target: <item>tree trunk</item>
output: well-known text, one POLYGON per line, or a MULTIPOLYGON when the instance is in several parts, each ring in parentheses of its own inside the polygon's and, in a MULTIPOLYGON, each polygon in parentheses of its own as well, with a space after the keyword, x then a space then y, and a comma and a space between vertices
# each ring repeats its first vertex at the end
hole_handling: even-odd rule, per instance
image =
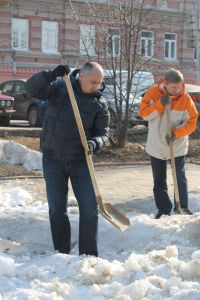
POLYGON ((120 148, 124 148, 126 143, 127 133, 127 126, 124 125, 126 124, 123 124, 120 129, 118 140, 118 147, 120 148))

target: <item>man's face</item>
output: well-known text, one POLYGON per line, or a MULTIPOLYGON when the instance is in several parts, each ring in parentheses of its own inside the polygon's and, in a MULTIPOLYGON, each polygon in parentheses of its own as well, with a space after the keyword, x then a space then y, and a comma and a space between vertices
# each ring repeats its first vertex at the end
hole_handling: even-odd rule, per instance
POLYGON ((97 91, 100 87, 103 81, 103 73, 99 70, 96 69, 90 72, 80 72, 79 79, 81 87, 81 90, 85 93, 93 93, 97 91))
POLYGON ((181 82, 179 83, 166 83, 166 86, 165 87, 168 94, 174 96, 178 95, 182 92, 183 88, 183 83, 181 82))

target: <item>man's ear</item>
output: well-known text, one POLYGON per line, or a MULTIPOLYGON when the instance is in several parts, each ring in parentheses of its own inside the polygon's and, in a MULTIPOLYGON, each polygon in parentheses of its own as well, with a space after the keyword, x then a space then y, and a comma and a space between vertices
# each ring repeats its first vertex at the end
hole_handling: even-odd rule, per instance
POLYGON ((105 84, 104 80, 101 84, 100 88, 99 89, 101 93, 105 88, 105 84))
POLYGON ((83 76, 82 72, 80 70, 79 77, 80 82, 81 81, 83 76))
POLYGON ((167 83, 165 79, 163 79, 160 84, 161 89, 165 90, 166 88, 167 83))

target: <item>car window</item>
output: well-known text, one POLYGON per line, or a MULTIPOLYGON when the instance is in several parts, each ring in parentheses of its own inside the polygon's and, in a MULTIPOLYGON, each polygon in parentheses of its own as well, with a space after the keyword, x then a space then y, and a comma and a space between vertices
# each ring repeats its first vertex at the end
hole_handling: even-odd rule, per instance
POLYGON ((114 79, 111 77, 104 77, 105 86, 106 85, 112 85, 112 87, 114 83, 114 79))
POLYGON ((24 82, 15 82, 14 91, 14 93, 18 94, 22 94, 26 93, 26 89, 25 84, 24 82))
POLYGON ((1 89, 3 93, 11 93, 13 89, 13 84, 15 83, 11 82, 7 82, 7 83, 2 84, 1 89))

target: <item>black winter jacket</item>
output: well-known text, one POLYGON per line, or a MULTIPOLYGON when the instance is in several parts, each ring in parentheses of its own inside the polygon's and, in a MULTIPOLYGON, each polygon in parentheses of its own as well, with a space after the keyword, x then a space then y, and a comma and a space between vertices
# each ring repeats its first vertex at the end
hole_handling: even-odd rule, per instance
MULTIPOLYGON (((51 159, 62 160, 83 160, 85 157, 83 146, 82 146, 78 130, 70 101, 65 82, 62 78, 56 80, 53 76, 52 71, 47 72, 43 71, 32 76, 27 82, 27 92, 31 95, 39 99, 48 100, 48 104, 45 114, 41 138, 41 148, 44 157, 51 159)), ((87 140, 91 139, 94 140, 97 146, 98 150, 104 146, 108 140, 109 124, 109 114, 106 100, 101 96, 101 92, 86 94, 82 92, 79 83, 79 81, 76 76, 78 71, 76 69, 70 76, 77 103, 81 117, 87 140)))

